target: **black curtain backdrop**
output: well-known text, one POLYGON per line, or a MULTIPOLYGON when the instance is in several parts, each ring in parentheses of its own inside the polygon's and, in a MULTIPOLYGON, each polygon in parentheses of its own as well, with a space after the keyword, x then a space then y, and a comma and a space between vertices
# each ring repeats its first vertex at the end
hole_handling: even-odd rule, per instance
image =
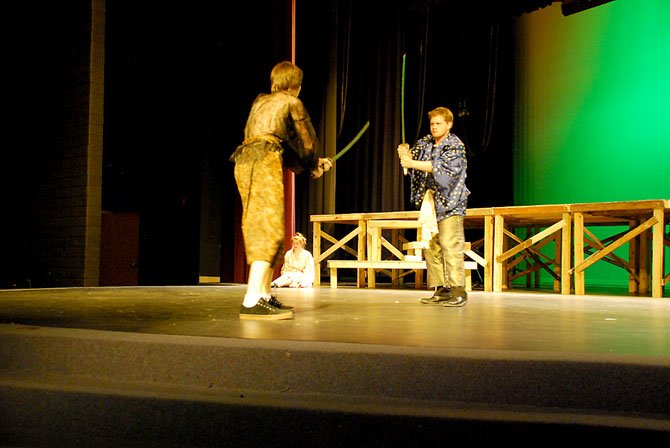
MULTIPOLYGON (((190 284, 198 281, 198 275, 220 275, 223 282, 238 280, 246 262, 240 254, 239 199, 228 157, 240 141, 249 107, 256 94, 269 89, 269 72, 274 63, 291 58, 290 0, 262 0, 237 4, 234 10, 225 2, 216 0, 157 2, 107 1, 102 206, 104 211, 136 213, 140 219, 140 284, 190 284)), ((513 81, 511 71, 513 45, 511 29, 515 15, 544 5, 548 0, 505 1, 489 0, 297 0, 297 61, 306 73, 301 95, 319 132, 323 133, 327 119, 337 122, 337 149, 343 148, 369 120, 371 126, 357 144, 337 162, 334 210, 339 213, 409 209, 408 190, 395 150, 403 134, 400 103, 402 58, 406 54, 405 136, 409 142, 428 132, 427 111, 442 104, 456 113, 454 132, 464 140, 469 152, 470 207, 512 204, 511 151, 513 81), (326 109, 326 86, 336 83, 336 110, 326 109)), ((86 0, 72 0, 60 9, 43 0, 15 8, 5 41, 12 77, 11 117, 3 185, 10 214, 29 215, 31 210, 22 210, 35 186, 29 158, 47 159, 55 137, 43 131, 55 92, 49 90, 59 76, 59 61, 35 57, 35 46, 47 52, 50 42, 66 42, 68 17, 75 11, 86 11, 90 6, 86 0), (20 152, 26 135, 41 143, 32 153, 20 152)), ((15 277, 34 277, 37 260, 27 259, 23 248, 36 243, 19 222, 4 221, 6 245, 1 262, 9 285, 15 277)), ((306 176, 296 177, 296 229, 311 234, 310 213, 322 213, 325 205, 314 198, 317 184, 306 176)))
POLYGON ((231 10, 228 3, 212 0, 159 3, 115 0, 107 2, 107 43, 103 191, 103 209, 115 212, 136 212, 140 218, 140 284, 196 284, 200 275, 220 275, 223 281, 234 281, 236 272, 242 272, 237 281, 244 281, 245 263, 240 225, 240 202, 233 176, 233 164, 227 159, 242 139, 245 120, 252 101, 258 93, 269 90, 269 71, 276 62, 290 58, 290 9, 286 0, 267 0, 243 3, 231 10))
MULTIPOLYGON (((141 222, 140 283, 145 284, 192 283, 205 266, 217 264, 223 282, 244 281, 245 265, 239 221, 240 205, 228 156, 241 139, 248 108, 257 93, 269 90, 269 71, 276 62, 290 58, 290 0, 265 0, 240 5, 234 12, 224 3, 213 0, 160 7, 120 1, 108 2, 108 60, 103 191, 103 208, 114 211, 138 211, 141 222)), ((406 140, 411 142, 428 133, 427 111, 438 106, 448 106, 456 115, 454 132, 465 141, 469 154, 470 207, 511 204, 511 92, 510 65, 512 13, 453 0, 326 0, 318 2, 297 0, 296 61, 306 74, 301 95, 323 140, 325 120, 337 120, 337 149, 343 148, 369 120, 371 126, 354 147, 337 161, 334 210, 338 213, 409 210, 408 189, 395 150, 402 137, 401 102, 402 60, 406 57, 404 125, 406 140), (337 82, 337 111, 325 110, 327 83, 337 82), (335 47, 338 66, 332 68, 328 61, 335 47)), ((296 176, 296 229, 311 236, 310 214, 323 213, 324 204, 314 200, 315 182, 306 175, 296 176)))
MULTIPOLYGON (((328 75, 337 76, 338 98, 337 122, 338 126, 337 150, 345 146, 369 120, 371 126, 358 143, 337 162, 336 213, 401 210, 410 207, 407 198, 408 186, 400 168, 395 149, 401 140, 403 124, 401 112, 402 64, 404 54, 406 62, 404 120, 405 139, 410 143, 429 133, 427 112, 438 106, 448 106, 456 116, 454 131, 466 144, 469 154, 469 185, 472 192, 470 207, 510 204, 511 198, 511 116, 509 112, 512 97, 511 60, 511 26, 514 15, 506 11, 479 9, 454 1, 380 0, 364 1, 342 0, 335 3, 333 16, 336 21, 338 62, 337 74, 325 74, 321 56, 326 46, 321 38, 299 39, 299 60, 305 60, 306 79, 302 94, 311 111, 319 110, 319 103, 324 100, 323 84, 328 75)), ((312 12, 311 17, 329 17, 323 12, 312 12)), ((303 24, 312 36, 318 36, 318 32, 303 24)), ((305 19, 309 25, 315 20, 305 19)))
MULTIPOLYGON (((343 148, 369 120, 370 126, 359 142, 336 162, 335 213, 409 210, 409 181, 403 175, 396 153, 404 125, 405 140, 411 143, 429 133, 427 111, 439 106, 449 107, 455 114, 454 132, 465 142, 469 158, 468 186, 472 192, 469 207, 512 205, 512 127, 511 104, 513 96, 512 61, 513 44, 511 31, 514 18, 520 12, 493 2, 482 1, 472 4, 454 0, 370 0, 366 1, 341 0, 329 2, 298 2, 298 63, 306 70, 302 96, 316 124, 323 123, 323 118, 314 115, 322 110, 326 95, 324 86, 335 77, 337 85, 337 117, 328 116, 337 122, 337 149, 343 148), (335 72, 326 65, 328 39, 336 39, 337 65, 335 72), (403 55, 405 59, 404 124, 401 112, 401 100, 403 55), (335 34, 327 35, 327 20, 334 20, 335 34)), ((297 228, 310 231, 309 213, 324 213, 307 198, 312 190, 310 179, 298 178, 297 199, 297 228)))

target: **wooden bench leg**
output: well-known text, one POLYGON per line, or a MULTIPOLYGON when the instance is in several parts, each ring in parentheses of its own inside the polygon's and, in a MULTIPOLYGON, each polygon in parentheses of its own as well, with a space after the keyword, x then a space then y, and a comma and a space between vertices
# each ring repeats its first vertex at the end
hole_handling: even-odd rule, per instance
POLYGON ((477 263, 473 261, 466 261, 464 262, 465 274, 465 290, 468 291, 472 291, 472 271, 477 270, 477 263))
POLYGON ((415 270, 415 289, 422 289, 423 281, 423 270, 415 270))
POLYGON ((337 287, 337 268, 330 267, 330 287, 334 289, 338 288, 337 287))

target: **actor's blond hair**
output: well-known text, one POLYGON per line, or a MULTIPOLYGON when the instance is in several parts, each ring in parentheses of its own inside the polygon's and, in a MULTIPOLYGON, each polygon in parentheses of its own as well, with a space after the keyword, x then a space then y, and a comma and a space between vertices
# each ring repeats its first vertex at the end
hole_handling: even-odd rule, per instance
POLYGON ((428 116, 430 120, 431 119, 436 116, 440 116, 444 118, 446 123, 453 122, 454 120, 454 116, 451 110, 445 107, 438 107, 428 112, 428 116))
POLYGON ((271 72, 270 78, 271 82, 271 92, 287 91, 293 88, 297 88, 301 86, 303 77, 303 72, 298 66, 288 61, 284 61, 275 65, 271 72))

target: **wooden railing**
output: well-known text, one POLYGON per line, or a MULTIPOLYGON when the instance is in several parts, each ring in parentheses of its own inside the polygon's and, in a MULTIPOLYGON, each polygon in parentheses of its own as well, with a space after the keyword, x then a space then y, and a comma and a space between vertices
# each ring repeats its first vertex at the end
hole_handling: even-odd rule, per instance
MULTIPOLYGON (((472 243, 478 250, 475 255, 484 272, 484 290, 499 292, 511 287, 513 280, 525 277, 529 286, 537 286, 538 272, 547 272, 554 280, 554 290, 563 294, 584 294, 586 289, 586 270, 598 262, 607 262, 626 270, 629 275, 629 293, 646 294, 656 298, 663 297, 664 288, 670 281, 670 274, 666 273, 664 252, 666 247, 670 247, 670 237, 666 229, 670 222, 670 200, 651 200, 479 208, 468 209, 464 221, 466 229, 476 228, 483 229, 484 239, 472 243), (611 236, 598 238, 591 229, 618 229, 611 236), (613 252, 628 244, 628 257, 623 257, 613 252), (621 226, 628 227, 625 232, 618 231, 621 226)), ((321 263, 333 259, 332 266, 357 268, 357 287, 367 285, 374 288, 374 272, 386 269, 394 279, 402 269, 416 269, 413 259, 406 259, 407 255, 402 253, 402 244, 408 241, 394 232, 420 228, 418 211, 400 211, 322 215, 312 215, 313 231, 313 251, 316 275, 315 285, 320 284, 321 263), (339 238, 333 236, 335 225, 348 225, 352 229, 339 238), (390 260, 382 260, 383 249, 396 257, 390 260), (383 237, 383 230, 391 230, 391 240, 383 237), (322 250, 322 245, 331 244, 326 250, 322 250), (377 264, 383 261, 393 261, 393 263, 377 264), (344 253, 348 254, 348 259, 341 257, 344 253)))

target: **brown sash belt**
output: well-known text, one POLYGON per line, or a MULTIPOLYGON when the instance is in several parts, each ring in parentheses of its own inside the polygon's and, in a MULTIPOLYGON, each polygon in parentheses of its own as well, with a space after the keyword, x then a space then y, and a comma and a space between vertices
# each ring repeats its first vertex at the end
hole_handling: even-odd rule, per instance
POLYGON ((243 145, 247 145, 259 141, 265 141, 269 143, 280 145, 282 141, 280 138, 272 134, 261 134, 257 135, 251 136, 244 140, 243 145))

